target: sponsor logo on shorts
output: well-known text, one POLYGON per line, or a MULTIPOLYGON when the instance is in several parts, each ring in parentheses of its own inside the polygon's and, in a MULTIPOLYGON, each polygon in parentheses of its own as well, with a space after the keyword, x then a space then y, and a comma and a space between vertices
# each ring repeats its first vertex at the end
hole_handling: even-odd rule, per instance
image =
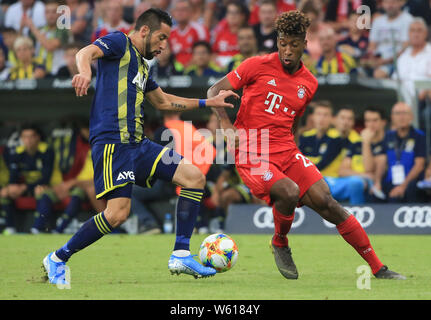
POLYGON ((132 171, 122 171, 124 172, 120 172, 116 180, 117 181, 129 179, 127 180, 135 180, 134 172, 132 171))

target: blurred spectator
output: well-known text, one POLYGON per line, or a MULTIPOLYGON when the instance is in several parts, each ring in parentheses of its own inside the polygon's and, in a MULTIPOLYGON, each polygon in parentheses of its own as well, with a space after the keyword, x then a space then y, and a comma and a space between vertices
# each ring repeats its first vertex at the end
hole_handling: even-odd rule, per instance
POLYGON ((376 163, 375 157, 383 151, 383 145, 385 133, 386 122, 386 117, 384 112, 382 108, 370 106, 365 109, 364 114, 364 124, 365 128, 361 131, 362 147, 362 157, 364 165, 365 172, 373 175, 373 180, 375 175, 376 163))
POLYGON ((339 131, 341 136, 346 139, 345 156, 342 160, 339 170, 339 178, 326 178, 328 184, 335 199, 339 201, 349 200, 350 204, 355 205, 366 203, 366 193, 371 189, 373 181, 373 176, 366 172, 363 160, 361 137, 354 129, 355 121, 355 115, 353 109, 345 107, 338 110, 335 119, 335 128, 339 131))
MULTIPOLYGON (((397 69, 392 78, 401 80, 404 88, 410 99, 416 97, 414 81, 419 80, 431 80, 431 44, 427 42, 428 29, 425 21, 421 18, 414 18, 409 27, 409 45, 405 51, 401 54, 397 61, 397 69)), ((426 91, 419 92, 419 100, 424 100, 426 96, 426 91)))
POLYGON ((222 67, 226 67, 231 60, 233 56, 239 53, 237 34, 238 30, 247 23, 249 12, 245 5, 238 1, 230 1, 227 5, 226 17, 218 23, 213 32, 213 51, 216 56, 217 63, 222 67))
POLYGON ((200 41, 209 41, 209 33, 204 25, 191 21, 191 5, 189 0, 177 0, 174 5, 173 10, 173 15, 177 24, 172 29, 169 39, 170 46, 176 60, 182 64, 185 68, 189 64, 192 57, 192 47, 195 42, 200 41))
POLYGON ((398 102, 393 106, 391 115, 392 125, 392 130, 386 131, 384 142, 384 147, 381 153, 376 158, 376 175, 375 188, 384 192, 389 202, 421 202, 421 198, 416 185, 419 180, 423 179, 425 164, 425 136, 423 132, 412 127, 413 117, 413 113, 410 106, 402 102, 398 102))
POLYGON ((421 189, 425 190, 429 200, 431 196, 431 162, 429 162, 425 172, 425 179, 418 182, 417 185, 418 188, 421 189))
MULTIPOLYGON (((69 43, 64 48, 64 52, 63 63, 67 63, 60 67, 56 75, 57 77, 62 78, 71 78, 78 73, 76 62, 76 55, 82 47, 79 43, 69 43)), ((92 77, 96 77, 96 70, 91 64, 92 77)))
POLYGON ((315 1, 309 0, 304 2, 302 8, 302 12, 309 18, 311 23, 306 35, 307 45, 306 49, 304 52, 302 59, 303 62, 309 69, 313 67, 320 57, 322 53, 322 51, 319 40, 319 30, 324 26, 320 20, 319 15, 319 11, 315 4, 315 1))
POLYGON ((385 14, 374 19, 370 31, 368 53, 370 56, 368 63, 374 70, 373 75, 376 78, 386 78, 391 76, 394 68, 393 66, 394 58, 398 56, 408 45, 408 29, 413 17, 408 13, 401 10, 404 0, 383 0, 382 4, 385 14))
POLYGON ((275 30, 275 21, 277 17, 277 10, 275 2, 272 0, 264 0, 260 3, 259 10, 259 23, 253 26, 257 40, 258 46, 258 51, 274 52, 278 50, 277 45, 277 34, 275 30))
POLYGON ((357 9, 362 5, 367 6, 370 10, 371 14, 375 13, 377 5, 377 0, 329 0, 326 6, 326 11, 324 21, 330 24, 334 29, 337 33, 343 30, 350 28, 349 23, 349 14, 353 12, 357 12, 357 9))
POLYGON ((9 221, 8 219, 13 219, 12 215, 7 216, 6 212, 7 212, 8 208, 6 208, 10 205, 10 201, 8 198, 7 188, 6 187, 9 181, 9 172, 7 164, 7 158, 8 150, 6 146, 0 146, 0 217, 2 217, 4 222, 2 224, 6 225, 5 233, 11 232, 15 231, 13 221, 9 221), (7 228, 14 228, 11 230, 7 230, 7 228))
POLYGON ((406 1, 405 2, 404 9, 407 9, 410 14, 415 17, 420 17, 424 19, 428 25, 431 25, 431 3, 430 1, 422 0, 408 0, 406 1))
POLYGON ((14 49, 17 59, 17 65, 10 69, 9 80, 28 79, 36 79, 43 78, 46 74, 44 66, 39 64, 34 57, 34 48, 33 43, 31 39, 27 37, 18 37, 14 44, 14 49))
POLYGON ((51 179, 51 187, 47 188, 43 193, 49 196, 45 201, 44 206, 39 207, 39 215, 32 228, 32 233, 36 234, 46 229, 46 224, 49 218, 52 213, 54 204, 64 201, 69 197, 69 201, 53 233, 63 233, 72 220, 77 215, 81 208, 83 201, 88 198, 97 212, 103 211, 106 205, 104 201, 100 200, 96 200, 96 197, 93 180, 93 171, 90 146, 88 141, 89 137, 88 119, 79 120, 75 128, 64 128, 54 129, 50 143, 55 153, 55 164, 52 178, 51 179))
POLYGON ((344 52, 356 59, 358 61, 366 54, 368 46, 368 37, 364 29, 359 29, 357 25, 357 20, 360 16, 354 12, 349 15, 348 26, 348 34, 344 38, 339 41, 337 45, 340 52, 344 52))
POLYGON ((135 22, 141 14, 150 8, 151 8, 151 3, 148 1, 145 1, 141 2, 137 5, 134 8, 133 16, 133 20, 131 28, 133 31, 135 22))
POLYGON ((212 28, 214 20, 214 12, 216 8, 216 0, 190 0, 191 8, 192 12, 191 17, 191 21, 196 22, 205 26, 209 30, 212 28))
POLYGON ((151 76, 155 79, 160 78, 169 78, 170 76, 183 74, 184 68, 182 64, 175 60, 175 58, 170 49, 169 43, 166 47, 156 58, 156 62, 151 66, 150 71, 151 76))
POLYGON ((120 1, 114 0, 108 0, 106 4, 104 21, 103 25, 96 29, 93 33, 91 38, 91 42, 93 42, 99 38, 104 36, 115 31, 120 31, 126 34, 126 35, 130 32, 131 28, 130 24, 129 24, 123 20, 123 7, 120 1))
POLYGON ((11 27, 18 31, 24 35, 28 35, 30 29, 25 25, 23 23, 23 18, 27 18, 31 19, 34 25, 38 28, 45 26, 46 22, 45 17, 44 4, 42 1, 28 0, 20 0, 9 7, 6 12, 5 19, 5 27, 11 27))
POLYGON ((165 11, 171 11, 169 10, 171 7, 171 0, 149 0, 150 4, 151 2, 151 7, 157 8, 162 10, 165 11))
POLYGON ((204 41, 198 41, 193 44, 191 64, 186 68, 185 67, 184 73, 191 76, 198 76, 196 77, 207 76, 222 77, 224 76, 219 67, 215 63, 211 62, 211 58, 212 52, 211 46, 208 42, 204 41))
POLYGON ((1 47, 0 50, 0 81, 6 81, 9 75, 9 69, 6 65, 6 59, 4 51, 1 47))
POLYGON ((60 15, 57 11, 59 4, 58 0, 48 0, 45 4, 45 13, 46 25, 39 29, 35 25, 29 17, 23 15, 22 24, 30 29, 31 34, 36 40, 36 58, 39 63, 45 67, 46 72, 55 75, 60 67, 63 63, 63 57, 64 53, 62 47, 69 42, 70 39, 68 30, 64 28, 58 28, 57 24, 57 20, 60 15))
POLYGON ((308 131, 306 131, 299 137, 299 149, 309 160, 313 162, 325 177, 338 177, 340 164, 343 157, 342 151, 345 146, 345 140, 341 137, 339 132, 334 128, 330 128, 333 120, 333 109, 332 104, 328 101, 316 101, 314 104, 313 120, 314 124, 314 128, 308 131))
POLYGON ((316 63, 314 72, 318 75, 339 74, 341 73, 350 74, 356 73, 356 63, 354 59, 349 55, 347 53, 341 52, 337 49, 337 44, 336 35, 334 31, 331 27, 327 27, 320 30, 319 33, 319 39, 322 51, 322 55, 316 63))
POLYGON ((66 0, 66 5, 70 8, 71 16, 71 32, 73 36, 73 40, 85 44, 89 44, 91 40, 92 28, 91 19, 92 21, 92 11, 88 2, 83 0, 66 0))
POLYGON ((14 201, 18 198, 24 195, 36 197, 37 201, 37 206, 36 210, 38 213, 48 200, 44 192, 50 184, 54 166, 54 153, 47 143, 41 141, 42 135, 40 129, 35 126, 31 125, 23 125, 20 131, 20 138, 23 144, 11 151, 7 162, 10 176, 5 194, 7 198, 3 205, 3 209, 5 210, 8 223, 8 231, 14 234, 14 210, 14 201))
MULTIPOLYGON (((254 25, 258 23, 259 23, 259 11, 261 3, 259 0, 250 0, 249 3, 250 12, 250 17, 248 18, 248 22, 250 25, 254 25)), ((296 5, 295 0, 273 0, 276 6, 277 11, 277 15, 287 11, 294 10, 296 9, 296 5)))
POLYGON ((13 48, 15 41, 18 37, 19 35, 17 31, 15 29, 11 28, 3 28, 2 31, 3 41, 7 51, 5 51, 6 61, 6 65, 9 67, 16 66, 17 62, 16 54, 15 53, 13 48))
POLYGON ((244 26, 246 27, 241 27, 238 31, 238 39, 239 53, 232 57, 232 61, 228 64, 227 73, 235 69, 239 66, 241 62, 248 58, 249 58, 258 54, 258 50, 257 41, 253 28, 249 26, 244 26))

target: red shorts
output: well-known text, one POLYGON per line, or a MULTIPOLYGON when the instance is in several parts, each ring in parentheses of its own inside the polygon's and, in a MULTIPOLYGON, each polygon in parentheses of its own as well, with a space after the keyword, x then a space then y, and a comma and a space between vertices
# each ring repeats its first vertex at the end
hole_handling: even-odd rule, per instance
POLYGON ((270 190, 273 184, 279 180, 287 177, 298 185, 300 192, 300 199, 314 183, 315 183, 324 177, 322 175, 315 165, 296 148, 292 150, 269 154, 268 156, 251 157, 250 154, 236 150, 236 167, 239 174, 243 181, 250 189, 253 195, 261 199, 266 201, 268 205, 272 205, 272 201, 270 197, 270 190), (248 154, 248 159, 245 158, 248 154))

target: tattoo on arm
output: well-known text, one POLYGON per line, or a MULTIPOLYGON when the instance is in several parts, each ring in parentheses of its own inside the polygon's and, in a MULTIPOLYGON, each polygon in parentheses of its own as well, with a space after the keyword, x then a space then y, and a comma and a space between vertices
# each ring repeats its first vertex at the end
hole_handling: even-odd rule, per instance
POLYGON ((175 108, 182 109, 186 109, 186 106, 182 104, 171 102, 171 106, 175 108))

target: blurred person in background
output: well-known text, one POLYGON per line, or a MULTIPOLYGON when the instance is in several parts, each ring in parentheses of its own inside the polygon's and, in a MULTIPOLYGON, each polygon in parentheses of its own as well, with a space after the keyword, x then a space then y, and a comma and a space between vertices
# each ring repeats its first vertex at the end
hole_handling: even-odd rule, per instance
POLYGON ((331 179, 327 180, 334 198, 340 201, 349 200, 350 204, 355 205, 366 203, 368 193, 372 186, 373 180, 373 176, 365 170, 362 153, 362 146, 361 137, 358 132, 354 129, 355 121, 355 114, 352 108, 347 107, 343 107, 337 111, 335 119, 335 127, 346 140, 345 152, 345 156, 340 165, 339 172, 339 178, 331 179))
POLYGON ((423 0, 406 0, 403 9, 408 11, 411 15, 415 17, 419 17, 423 18, 426 22, 426 24, 431 25, 431 1, 423 0))
POLYGON ((189 0, 178 0, 174 2, 172 13, 177 24, 172 29, 169 39, 170 48, 175 56, 175 59, 185 67, 191 62, 193 44, 198 41, 209 41, 210 37, 209 32, 203 24, 195 22, 192 22, 191 17, 192 17, 191 4, 189 0))
POLYGON ((428 30, 425 20, 419 17, 420 18, 414 18, 409 27, 409 45, 397 60, 396 71, 392 76, 393 79, 399 79, 402 84, 402 89, 407 100, 412 104, 417 104, 416 98, 419 100, 419 121, 421 130, 425 128, 425 120, 427 116, 424 111, 426 105, 425 101, 428 93, 431 93, 431 90, 421 90, 417 95, 414 82, 418 80, 431 80, 431 44, 427 42, 428 30))
POLYGON ((30 79, 39 79, 45 77, 46 72, 44 66, 40 64, 34 56, 34 49, 33 42, 30 38, 26 37, 18 37, 14 44, 14 51, 16 55, 17 59, 17 64, 10 69, 9 80, 30 79))
POLYGON ((321 47, 322 51, 322 55, 318 60, 313 71, 317 75, 340 74, 353 74, 357 72, 356 66, 357 67, 355 59, 353 57, 346 53, 339 51, 337 47, 337 41, 335 31, 330 27, 325 27, 319 31, 319 40, 321 47))
POLYGON ((204 76, 211 77, 221 77, 225 75, 221 70, 216 64, 211 61, 212 54, 212 50, 211 46, 208 42, 204 41, 198 41, 193 44, 191 64, 184 70, 184 74, 192 76, 200 77, 204 76))
POLYGON ((83 0, 66 0, 66 4, 69 8, 71 13, 70 20, 71 18, 71 27, 70 31, 73 36, 73 40, 81 43, 86 44, 90 43, 91 39, 92 31, 92 15, 93 13, 89 3, 83 0))
POLYGON ((150 74, 154 79, 161 78, 168 78, 171 76, 182 75, 184 70, 184 66, 180 62, 176 61, 175 57, 172 52, 168 43, 165 48, 155 59, 155 63, 152 64, 150 68, 150 74))
POLYGON ((9 75, 9 69, 6 65, 6 57, 3 48, 0 48, 0 81, 6 81, 9 75))
MULTIPOLYGON (((326 9, 324 21, 332 26, 337 33, 344 30, 350 29, 350 24, 349 17, 351 12, 357 12, 358 8, 363 5, 368 7, 372 16, 375 13, 377 8, 377 0, 328 0, 326 5, 326 9)), ((363 14, 363 11, 359 11, 359 13, 363 14)))
POLYGON ((239 53, 239 49, 237 35, 239 29, 247 24, 249 13, 248 8, 241 2, 233 0, 228 3, 226 9, 226 17, 220 21, 214 29, 212 37, 213 51, 215 55, 217 63, 223 68, 225 68, 231 60, 233 56, 239 53))
POLYGON ((275 2, 272 0, 261 0, 259 8, 259 23, 253 26, 257 41, 258 45, 258 51, 265 51, 269 53, 274 52, 278 50, 277 45, 277 34, 275 30, 275 23, 277 16, 277 8, 275 2))
POLYGON ((5 27, 11 27, 18 31, 23 35, 29 35, 29 28, 23 24, 23 18, 27 18, 32 20, 33 24, 38 28, 45 26, 46 22, 45 17, 44 4, 42 1, 28 0, 20 0, 13 4, 7 9, 5 17, 5 27))
POLYGON ((18 32, 14 29, 9 27, 6 27, 1 30, 4 45, 3 49, 5 49, 6 64, 9 68, 10 67, 16 66, 17 62, 16 54, 15 53, 13 48, 15 41, 18 37, 19 36, 18 32))
POLYGON ((302 12, 309 18, 311 23, 306 35, 307 45, 303 55, 302 60, 308 69, 313 69, 314 65, 318 60, 322 54, 322 51, 319 39, 319 32, 324 26, 322 21, 320 17, 320 13, 315 1, 311 0, 307 0, 302 3, 302 12))
POLYGON ((9 171, 9 179, 4 196, 3 209, 6 213, 6 219, 8 223, 6 233, 15 233, 14 222, 15 208, 14 201, 24 195, 36 197, 36 218, 41 210, 49 200, 48 196, 44 193, 50 185, 54 166, 54 152, 47 143, 42 141, 42 134, 39 128, 32 124, 24 124, 20 131, 20 139, 23 144, 11 151, 8 157, 7 163, 9 171))
POLYGON ((237 35, 238 39, 239 53, 233 56, 231 61, 227 67, 227 73, 237 68, 240 64, 240 63, 249 58, 258 54, 258 46, 256 37, 253 28, 249 26, 244 26, 239 29, 237 35))
POLYGON ((391 114, 391 123, 392 129, 386 132, 382 151, 376 158, 376 166, 375 189, 383 191, 388 202, 419 202, 423 199, 417 187, 417 182, 423 179, 426 155, 425 147, 425 136, 423 132, 413 127, 413 113, 410 106, 403 102, 398 102, 393 106, 391 114))
POLYGON ((23 15, 22 24, 30 29, 30 35, 36 39, 35 53, 36 51, 36 58, 39 63, 44 66, 47 73, 50 74, 55 75, 60 67, 63 63, 63 58, 64 52, 62 47, 68 43, 71 38, 69 32, 66 28, 59 28, 57 25, 57 20, 60 15, 57 11, 57 8, 60 4, 58 0, 47 0, 45 4, 45 13, 46 25, 40 28, 37 27, 29 17, 23 15))
MULTIPOLYGON (((259 12, 260 6, 262 2, 258 0, 249 0, 248 3, 250 14, 250 16, 248 20, 248 24, 250 25, 254 25, 258 23, 259 23, 259 12)), ((273 0, 276 6, 277 11, 277 15, 287 11, 294 10, 296 9, 296 3, 294 3, 298 1, 292 0, 273 0)))
MULTIPOLYGON (((365 128, 360 133, 362 141, 361 149, 362 153, 362 159, 365 172, 372 177, 373 182, 376 180, 376 156, 382 153, 384 146, 385 129, 387 122, 385 113, 383 109, 378 107, 370 106, 365 109, 363 117, 364 117, 364 124, 365 128)), ((377 198, 381 200, 385 200, 385 196, 381 191, 373 186, 370 191, 377 198)))
POLYGON ((373 77, 380 79, 390 77, 394 70, 394 59, 408 46, 408 32, 409 26, 413 18, 408 12, 402 11, 404 0, 383 0, 382 5, 385 14, 374 19, 372 23, 369 38, 369 44, 367 52, 369 56, 367 63, 370 67, 374 69, 373 73, 373 77))
POLYGON ((102 26, 98 27, 93 33, 91 38, 91 42, 93 42, 97 39, 115 31, 120 31, 126 34, 130 33, 131 27, 123 18, 123 6, 120 1, 114 0, 108 0, 106 4, 105 10, 106 10, 104 18, 104 22, 102 26))
MULTIPOLYGON (((1 224, 5 225, 7 229, 8 228, 14 228, 10 230, 13 233, 15 229, 12 213, 10 212, 7 216, 7 206, 10 205, 10 201, 8 198, 7 188, 6 187, 9 181, 9 171, 7 163, 8 154, 9 154, 7 146, 1 144, 0 149, 0 217, 3 218, 1 224), (9 220, 12 219, 12 221, 9 220)), ((5 229, 5 233, 8 233, 8 230, 5 229)))
POLYGON ((366 54, 368 46, 368 38, 367 34, 364 29, 358 28, 357 22, 360 16, 356 12, 352 12, 349 16, 348 23, 348 33, 340 40, 339 40, 337 45, 340 52, 344 52, 356 59, 358 63, 362 57, 366 54))

